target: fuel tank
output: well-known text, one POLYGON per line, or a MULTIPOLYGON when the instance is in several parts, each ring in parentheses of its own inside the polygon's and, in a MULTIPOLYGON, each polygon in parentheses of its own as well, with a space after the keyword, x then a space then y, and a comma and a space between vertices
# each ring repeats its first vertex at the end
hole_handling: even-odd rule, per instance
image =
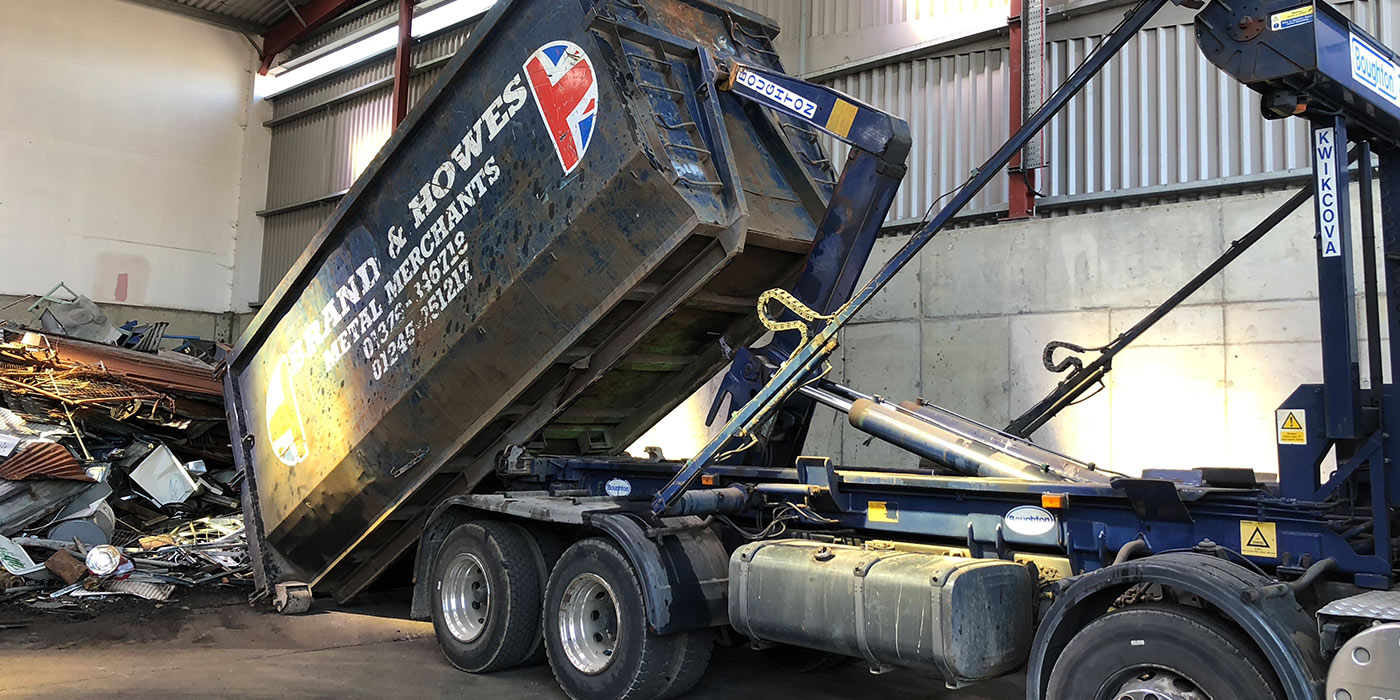
POLYGON ((926 668, 938 672, 952 685, 999 676, 1024 663, 1033 637, 1034 581, 1024 565, 1002 560, 973 559, 830 544, 798 539, 753 542, 736 550, 730 561, 729 602, 731 623, 739 632, 758 640, 784 643, 862 658, 874 665, 926 668))

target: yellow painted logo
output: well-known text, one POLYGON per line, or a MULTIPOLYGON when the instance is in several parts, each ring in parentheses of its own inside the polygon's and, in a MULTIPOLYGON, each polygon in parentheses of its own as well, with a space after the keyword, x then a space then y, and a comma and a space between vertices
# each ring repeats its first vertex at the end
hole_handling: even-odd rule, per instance
POLYGON ((1276 412, 1277 440, 1278 444, 1285 445, 1294 444, 1301 445, 1307 443, 1306 430, 1306 412, 1299 409, 1281 409, 1276 412))
POLYGON ((1278 557, 1276 524, 1271 522, 1249 521, 1240 521, 1240 552, 1247 556, 1269 558, 1273 559, 1278 557))
POLYGON ((868 503, 867 518, 868 522, 897 523, 899 518, 897 503, 872 501, 868 503))
POLYGON ((289 466, 294 466, 305 460, 309 454, 309 450, 292 376, 287 360, 283 358, 275 366, 266 395, 266 414, 268 435, 271 441, 272 450, 280 461, 289 466))

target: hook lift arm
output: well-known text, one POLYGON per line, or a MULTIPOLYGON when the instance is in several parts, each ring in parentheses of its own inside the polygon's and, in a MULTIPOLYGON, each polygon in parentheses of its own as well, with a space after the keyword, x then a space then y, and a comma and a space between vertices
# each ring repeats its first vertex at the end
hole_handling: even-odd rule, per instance
MULTIPOLYGON (((782 364, 757 394, 734 413, 725 427, 658 492, 652 502, 652 512, 663 513, 678 499, 732 440, 754 433, 801 386, 816 376, 819 369, 835 349, 837 332, 852 318, 960 211, 1003 170, 1013 155, 1021 150, 1032 137, 1050 121, 1157 12, 1172 0, 1143 0, 1129 12, 1125 19, 1024 124, 1021 128, 988 159, 932 220, 912 235, 909 241, 844 305, 834 312, 825 327, 799 347, 782 364)), ((732 84, 745 86, 739 93, 766 104, 774 104, 773 94, 764 86, 756 88, 746 81, 740 68, 732 84)), ((791 78, 784 79, 800 97, 809 91, 835 92, 791 78)), ((833 133, 815 118, 819 111, 804 115, 813 125, 833 133)))

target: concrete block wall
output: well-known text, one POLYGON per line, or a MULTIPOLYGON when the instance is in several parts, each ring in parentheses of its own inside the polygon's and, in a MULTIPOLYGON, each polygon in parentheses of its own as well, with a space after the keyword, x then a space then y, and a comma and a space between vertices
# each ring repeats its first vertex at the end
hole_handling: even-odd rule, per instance
MULTIPOLYGON (((1132 325, 1223 252, 1290 195, 1286 192, 1237 196, 971 228, 941 233, 841 336, 842 352, 832 374, 862 391, 899 400, 919 397, 999 428, 1030 406, 1060 380, 1041 365, 1044 344, 1059 339, 1088 347, 1105 344, 1132 325)), ((1134 475, 1147 468, 1238 467, 1275 472, 1274 409, 1299 383, 1321 381, 1316 269, 1310 204, 1271 233, 1117 358, 1103 391, 1064 412, 1034 436, 1042 445, 1134 475)), ((854 430, 833 411, 821 408, 806 450, 851 465, 914 465, 918 460, 854 430)), ((867 279, 907 238, 882 238, 864 275, 867 279)))

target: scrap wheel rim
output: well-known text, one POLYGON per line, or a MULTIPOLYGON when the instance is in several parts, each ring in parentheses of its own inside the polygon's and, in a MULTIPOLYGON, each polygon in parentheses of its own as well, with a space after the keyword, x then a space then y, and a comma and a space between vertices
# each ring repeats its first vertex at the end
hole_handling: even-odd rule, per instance
POLYGON ((459 553, 449 563, 443 576, 441 595, 443 617, 450 633, 459 641, 469 643, 477 639, 484 631, 489 614, 490 588, 482 562, 475 555, 468 553, 459 553))
POLYGON ((1161 668, 1134 669, 1131 676, 1122 682, 1116 690, 1105 697, 1109 700, 1212 700, 1195 682, 1172 670, 1161 668))
POLYGON ((570 663, 581 672, 592 675, 600 673, 609 667, 615 656, 618 641, 619 617, 615 597, 611 588, 601 577, 591 573, 583 573, 574 578, 565 589, 560 605, 558 620, 561 644, 570 663))

